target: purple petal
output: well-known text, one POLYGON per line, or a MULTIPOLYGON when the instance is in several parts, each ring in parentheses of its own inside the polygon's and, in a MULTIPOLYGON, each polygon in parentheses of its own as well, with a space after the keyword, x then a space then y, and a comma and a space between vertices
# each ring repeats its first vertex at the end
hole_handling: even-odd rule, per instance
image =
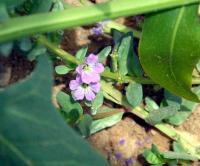
POLYGON ((101 63, 97 63, 94 70, 98 73, 102 73, 104 71, 104 67, 101 63))
POLYGON ((115 157, 118 161, 122 156, 122 154, 118 152, 116 154, 115 152, 115 157))
POLYGON ((125 162, 125 163, 127 166, 134 163, 135 162, 131 159, 133 158, 128 158, 130 159, 126 159, 125 162))
POLYGON ((79 74, 81 74, 83 70, 83 65, 78 65, 76 68, 76 72, 79 74))
POLYGON ((72 95, 75 101, 76 100, 83 100, 84 98, 84 89, 82 87, 78 87, 75 91, 72 91, 72 95))
POLYGON ((95 99, 95 95, 93 91, 92 92, 91 87, 90 89, 89 87, 85 89, 85 94, 86 100, 91 101, 95 99))
POLYGON ((93 71, 94 72, 88 71, 86 72, 82 72, 81 74, 81 78, 83 82, 87 84, 92 83, 99 82, 100 80, 100 75, 93 71))
POLYGON ((100 83, 91 83, 90 86, 93 92, 98 93, 100 90, 100 83))
POLYGON ((90 54, 88 55, 90 56, 86 57, 85 62, 87 64, 91 64, 92 63, 93 64, 98 62, 98 56, 97 56, 94 54, 90 54))
POLYGON ((82 83, 80 77, 79 78, 77 75, 76 80, 71 80, 69 84, 70 91, 71 89, 72 91, 77 89, 82 83))
POLYGON ((120 145, 124 145, 125 143, 125 139, 120 139, 119 142, 120 145))
POLYGON ((96 27, 92 28, 92 34, 93 34, 98 36, 103 34, 103 30, 102 27, 96 27))

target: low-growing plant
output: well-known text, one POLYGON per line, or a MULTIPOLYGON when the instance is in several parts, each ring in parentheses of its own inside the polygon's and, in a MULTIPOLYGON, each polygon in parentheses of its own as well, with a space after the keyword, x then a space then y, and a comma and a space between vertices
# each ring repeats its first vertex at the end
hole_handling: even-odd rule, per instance
POLYGON ((199 101, 200 72, 199 68, 200 46, 200 25, 198 13, 199 0, 164 0, 160 1, 154 0, 111 0, 105 3, 95 5, 86 0, 81 1, 81 7, 74 7, 61 0, 48 0, 44 1, 34 0, 1 0, 0 5, 0 55, 6 57, 16 52, 30 61, 37 62, 31 75, 24 80, 0 89, 0 165, 87 165, 109 165, 106 161, 93 150, 83 138, 87 137, 105 128, 112 126, 121 120, 124 112, 120 107, 125 109, 134 114, 159 130, 174 141, 173 151, 165 152, 160 152, 155 145, 144 151, 143 156, 149 164, 157 165, 185 163, 200 159, 199 147, 200 142, 191 136, 187 136, 173 127, 182 124, 190 115, 199 101), (65 28, 70 28, 85 25, 96 23, 96 25, 92 30, 93 35, 109 35, 113 40, 113 44, 97 52, 89 52, 87 47, 83 47, 73 55, 60 48, 65 28), (145 17, 142 23, 142 30, 136 30, 109 20, 124 16, 132 16, 144 13, 145 17), (55 109, 51 101, 51 92, 53 85, 53 76, 54 70, 57 76, 68 76, 66 89, 57 93, 56 100, 58 105, 55 109), (150 85, 155 91, 162 88, 164 95, 160 102, 156 102, 144 93, 144 87, 150 85), (53 67, 52 62, 60 60, 60 65, 53 67), (119 107, 113 108, 108 102, 119 107))

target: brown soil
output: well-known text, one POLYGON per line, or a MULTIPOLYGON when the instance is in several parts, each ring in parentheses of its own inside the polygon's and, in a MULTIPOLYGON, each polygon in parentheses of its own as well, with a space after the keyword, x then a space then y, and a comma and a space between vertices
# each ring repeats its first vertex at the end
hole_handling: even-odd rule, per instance
POLYGON ((114 126, 110 128, 101 131, 93 135, 88 139, 91 144, 101 153, 106 157, 113 166, 127 166, 125 165, 134 166, 132 165, 137 166, 146 165, 144 161, 141 156, 142 153, 145 148, 150 148, 153 143, 157 145, 158 146, 160 150, 165 151, 169 150, 170 146, 170 140, 161 134, 156 130, 152 129, 148 129, 148 132, 146 128, 148 125, 144 123, 142 125, 137 122, 137 118, 127 117, 126 116, 123 120, 114 126))

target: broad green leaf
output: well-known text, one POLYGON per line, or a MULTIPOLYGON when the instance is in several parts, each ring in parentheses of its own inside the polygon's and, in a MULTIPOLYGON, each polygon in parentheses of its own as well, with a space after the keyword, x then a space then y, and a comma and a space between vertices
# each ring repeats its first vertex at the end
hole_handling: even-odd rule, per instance
POLYGON ((96 114, 98 109, 102 106, 104 99, 103 93, 102 90, 99 92, 98 93, 93 101, 92 100, 91 107, 91 111, 92 115, 96 114))
POLYGON ((138 106, 142 101, 143 95, 142 85, 134 82, 133 82, 129 84, 126 90, 126 97, 129 104, 134 107, 138 106))
POLYGON ((56 73, 62 75, 64 75, 70 72, 72 69, 67 67, 68 66, 62 65, 58 65, 60 66, 56 66, 55 69, 56 73))
POLYGON ((160 108, 159 109, 151 111, 148 115, 148 117, 144 120, 148 123, 152 125, 153 125, 163 122, 163 120, 167 120, 171 117, 175 115, 178 111, 179 108, 171 106, 166 107, 160 108))
POLYGON ((173 93, 179 96, 181 96, 189 100, 199 101, 198 97, 191 91, 192 76, 192 72, 199 59, 200 53, 200 26, 198 17, 197 13, 198 5, 192 5, 188 6, 185 6, 178 8, 164 11, 152 14, 146 17, 143 30, 142 37, 140 41, 139 51, 140 55, 140 60, 143 67, 148 76, 154 81, 173 93))
POLYGON ((83 110, 81 106, 78 102, 74 101, 72 97, 65 93, 61 91, 59 92, 58 92, 57 96, 56 96, 58 104, 61 106, 61 111, 65 119, 68 123, 73 124, 77 122, 82 115, 83 114, 83 110))
POLYGON ((97 55, 98 55, 99 62, 103 63, 106 59, 109 54, 110 54, 112 47, 110 46, 108 46, 106 47, 100 51, 97 55))
POLYGON ((46 56, 41 56, 38 64, 34 72, 27 79, 0 91, 0 109, 1 107, 0 116, 0 165, 13 165, 17 166, 28 165, 35 165, 42 166, 57 165, 61 166, 72 165, 77 166, 82 165, 86 166, 93 165, 103 166, 108 164, 93 151, 88 144, 71 129, 65 122, 57 110, 56 111, 51 103, 51 92, 53 84, 52 68, 50 63, 46 56))
MULTIPOLYGON (((96 133, 96 132, 108 127, 110 127, 117 123, 122 119, 123 113, 122 111, 121 113, 117 113, 113 115, 109 116, 108 117, 96 120, 93 121, 91 126, 90 129, 90 133, 92 134, 96 133)), ((111 109, 107 107, 103 108, 101 108, 98 112, 98 113, 103 112, 108 112, 113 111, 116 109, 111 109)))
POLYGON ((84 47, 79 50, 77 52, 75 56, 76 56, 76 58, 83 62, 86 56, 88 49, 88 47, 84 47))
POLYGON ((90 127, 92 123, 92 117, 88 114, 87 114, 83 115, 83 116, 80 120, 78 126, 78 128, 82 136, 83 135, 84 137, 88 137, 90 134, 90 127))

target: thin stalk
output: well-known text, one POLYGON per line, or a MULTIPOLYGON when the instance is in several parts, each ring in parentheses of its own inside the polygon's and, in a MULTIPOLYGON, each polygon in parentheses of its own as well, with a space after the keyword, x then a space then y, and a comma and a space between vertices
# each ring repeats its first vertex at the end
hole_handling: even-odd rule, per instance
MULTIPOLYGON (((72 55, 65 51, 59 48, 47 40, 47 38, 41 35, 38 35, 36 38, 37 42, 46 46, 50 51, 54 53, 59 57, 73 64, 77 65, 81 63, 81 62, 72 55)), ((107 78, 112 79, 119 82, 124 83, 132 82, 133 81, 144 84, 155 84, 152 81, 146 78, 133 77, 127 76, 121 76, 117 73, 114 73, 107 70, 106 70, 100 75, 103 77, 107 78)))
POLYGON ((47 38, 41 35, 40 35, 36 37, 37 42, 46 46, 50 51, 54 53, 58 56, 64 60, 65 60, 76 65, 80 64, 81 62, 72 55, 62 49, 59 48, 47 40, 47 38))
POLYGON ((0 42, 5 42, 11 40, 28 35, 39 33, 54 31, 60 29, 69 28, 93 23, 101 21, 108 19, 113 19, 118 17, 135 15, 140 14, 151 12, 155 12, 159 10, 172 8, 184 5, 199 3, 199 0, 113 0, 115 1, 110 1, 106 3, 98 4, 90 6, 79 7, 75 8, 70 8, 66 10, 57 12, 45 13, 13 18, 0 23, 0 42))

